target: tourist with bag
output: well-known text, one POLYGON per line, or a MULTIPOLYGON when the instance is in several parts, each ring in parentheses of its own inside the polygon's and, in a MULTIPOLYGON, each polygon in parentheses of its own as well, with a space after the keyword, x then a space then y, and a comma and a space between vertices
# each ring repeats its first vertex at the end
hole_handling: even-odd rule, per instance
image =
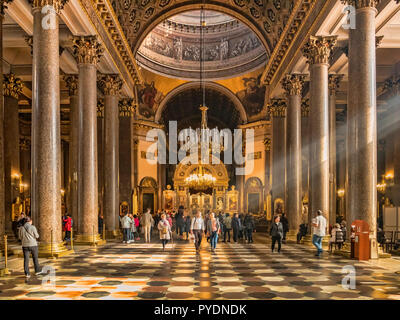
POLYGON ((160 239, 162 243, 163 247, 163 252, 165 249, 165 247, 168 242, 171 238, 171 228, 169 223, 167 219, 166 220, 166 215, 164 212, 161 216, 161 219, 158 224, 158 228, 160 236, 160 239))

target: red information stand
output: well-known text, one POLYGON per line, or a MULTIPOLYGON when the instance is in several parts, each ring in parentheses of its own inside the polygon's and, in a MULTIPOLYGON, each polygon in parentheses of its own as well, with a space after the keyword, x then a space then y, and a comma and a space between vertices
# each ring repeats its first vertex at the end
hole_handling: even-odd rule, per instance
POLYGON ((370 246, 369 231, 369 227, 368 223, 362 220, 356 220, 352 223, 351 227, 355 229, 354 250, 354 257, 360 261, 363 260, 369 260, 370 258, 370 246))

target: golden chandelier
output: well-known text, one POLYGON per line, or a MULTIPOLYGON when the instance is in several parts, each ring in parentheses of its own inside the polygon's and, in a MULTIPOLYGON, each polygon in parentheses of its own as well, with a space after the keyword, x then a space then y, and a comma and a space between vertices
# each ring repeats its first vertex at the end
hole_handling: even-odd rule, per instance
POLYGON ((185 182, 189 188, 197 190, 202 191, 206 190, 214 186, 216 180, 217 179, 210 174, 205 172, 205 171, 201 164, 200 164, 198 168, 188 177, 185 180, 185 182))

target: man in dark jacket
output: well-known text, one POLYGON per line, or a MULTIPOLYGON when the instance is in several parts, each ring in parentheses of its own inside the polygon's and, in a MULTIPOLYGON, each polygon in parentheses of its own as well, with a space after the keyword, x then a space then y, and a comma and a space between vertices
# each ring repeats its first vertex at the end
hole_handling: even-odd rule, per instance
POLYGON ((297 235, 297 243, 300 243, 302 238, 306 236, 307 235, 307 231, 308 227, 307 224, 303 223, 299 226, 299 231, 297 235))
POLYGON ((238 241, 239 234, 241 227, 241 222, 238 213, 236 213, 232 219, 233 238, 233 239, 235 243, 236 242, 238 241))
POLYGON ((285 243, 286 241, 286 234, 289 230, 289 223, 285 213, 282 213, 282 217, 280 219, 281 223, 283 227, 283 233, 282 242, 285 243))
POLYGON ((271 249, 273 253, 274 251, 276 241, 277 243, 278 241, 278 252, 279 254, 281 250, 281 246, 283 235, 283 226, 281 222, 280 221, 280 217, 278 216, 277 215, 274 219, 274 221, 271 226, 270 233, 270 234, 272 238, 272 242, 271 249))
POLYGON ((248 243, 253 243, 253 240, 252 235, 255 228, 255 223, 254 218, 251 213, 248 213, 245 217, 244 222, 244 226, 245 232, 247 236, 248 243))
MULTIPOLYGON (((217 217, 219 221, 221 230, 220 231, 221 237, 223 233, 224 234, 225 227, 224 224, 224 216, 222 212, 220 211, 217 217)), ((222 240, 222 237, 221 238, 222 240)))
POLYGON ((184 211, 184 207, 182 206, 180 206, 175 216, 176 226, 176 232, 177 234, 180 238, 181 239, 183 238, 184 226, 184 216, 183 218, 184 211))

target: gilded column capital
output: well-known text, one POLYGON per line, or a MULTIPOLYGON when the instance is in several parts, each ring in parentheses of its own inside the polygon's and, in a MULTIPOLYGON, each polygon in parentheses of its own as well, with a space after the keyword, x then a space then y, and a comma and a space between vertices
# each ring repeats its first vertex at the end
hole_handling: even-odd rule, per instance
POLYGON ((11 3, 14 0, 0 0, 0 16, 2 16, 3 17, 5 13, 5 9, 7 9, 7 4, 11 3))
POLYGON ((123 83, 119 76, 116 74, 104 74, 98 76, 98 84, 100 88, 104 95, 116 96, 119 95, 120 91, 122 87, 123 83))
POLYGON ((268 137, 264 139, 264 144, 266 152, 267 151, 271 151, 271 138, 268 138, 268 137))
POLYGON ((301 105, 301 115, 304 119, 305 118, 309 117, 310 111, 310 106, 309 99, 303 99, 301 105))
POLYGON ((286 114, 287 104, 285 99, 271 99, 271 103, 266 107, 268 107, 268 111, 273 118, 285 118, 286 116, 286 114))
POLYGON ((134 99, 129 98, 125 98, 125 99, 120 100, 119 105, 119 116, 122 117, 130 117, 134 115, 136 110, 136 106, 134 102, 134 99))
POLYGON ((331 96, 336 95, 338 89, 340 84, 340 81, 343 79, 344 75, 340 74, 330 74, 328 80, 329 78, 328 84, 329 88, 329 92, 331 96))
POLYGON ((304 84, 305 75, 297 74, 288 74, 286 75, 285 75, 281 82, 283 88, 288 96, 298 95, 302 96, 302 91, 304 84))
POLYGON ((78 94, 78 76, 76 75, 65 75, 64 78, 64 80, 69 91, 69 96, 77 96, 78 94))
MULTIPOLYGON (((356 9, 372 7, 372 8, 376 8, 376 7, 380 2, 380 0, 341 0, 343 4, 347 4, 352 6, 356 8, 356 9)), ((397 1, 399 0, 395 0, 397 1)))
POLYGON ((79 36, 73 38, 73 51, 74 55, 77 60, 78 64, 92 64, 97 65, 101 57, 104 50, 98 40, 96 36, 79 36))
POLYGON ((97 106, 97 117, 102 118, 104 117, 104 99, 98 99, 97 106))
POLYGON ((60 13, 63 8, 68 1, 69 0, 29 0, 29 2, 32 6, 33 9, 38 9, 42 8, 46 6, 52 6, 57 13, 60 13))
POLYGON ((333 48, 337 42, 337 36, 310 36, 309 40, 303 48, 303 54, 307 59, 307 63, 311 64, 328 64, 331 53, 333 48))
POLYGON ((21 92, 22 92, 23 84, 20 78, 18 78, 12 73, 8 73, 10 74, 4 74, 3 77, 3 92, 4 96, 14 97, 12 98, 18 99, 21 92))

